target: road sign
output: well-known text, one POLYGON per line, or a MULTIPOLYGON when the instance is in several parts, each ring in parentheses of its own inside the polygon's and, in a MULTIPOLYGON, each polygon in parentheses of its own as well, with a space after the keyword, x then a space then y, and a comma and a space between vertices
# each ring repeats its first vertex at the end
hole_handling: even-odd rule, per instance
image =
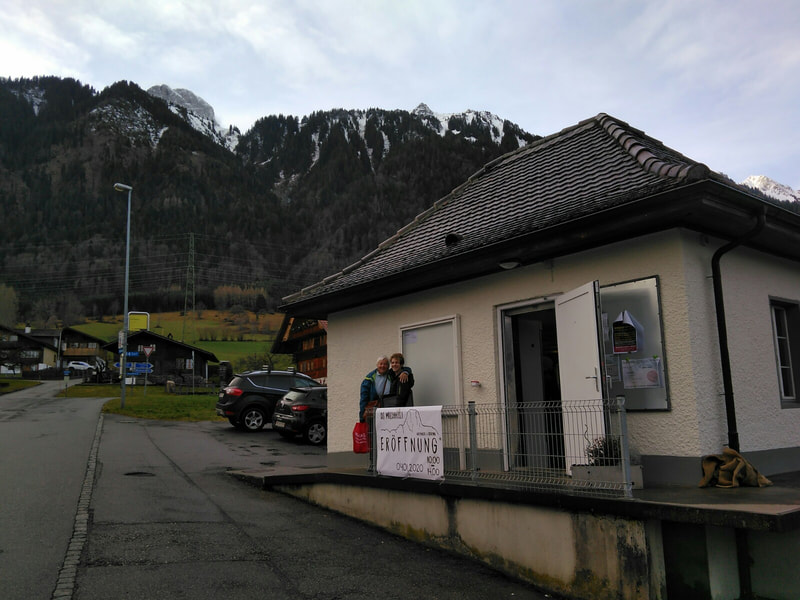
POLYGON ((150 318, 150 314, 146 312, 142 312, 130 311, 128 314, 128 325, 129 331, 134 332, 141 330, 149 330, 150 318))
POLYGON ((142 348, 146 357, 149 358, 150 354, 155 350, 155 346, 145 346, 142 348))
MULTIPOLYGON (((126 362, 126 371, 132 374, 151 374, 153 371, 153 364, 146 362, 126 362)), ((120 368, 120 364, 121 363, 117 362, 114 364, 115 368, 120 368)))

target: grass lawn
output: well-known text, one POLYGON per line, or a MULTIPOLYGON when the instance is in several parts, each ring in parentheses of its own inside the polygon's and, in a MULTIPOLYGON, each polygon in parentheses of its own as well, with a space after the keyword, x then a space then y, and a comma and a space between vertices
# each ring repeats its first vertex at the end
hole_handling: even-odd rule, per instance
POLYGON ((0 394, 9 393, 39 385, 39 382, 26 380, 14 377, 0 377, 0 394))
MULTIPOLYGON (((220 360, 225 360, 233 364, 239 360, 254 355, 262 355, 268 353, 272 345, 272 340, 268 341, 214 341, 198 342, 196 345, 204 350, 211 352, 220 360)), ((275 358, 284 357, 287 359, 287 364, 291 363, 291 355, 275 355, 275 358)))
MULTIPOLYGON (((68 389, 68 395, 74 397, 111 397, 102 408, 102 412, 147 419, 183 421, 224 421, 225 419, 216 415, 215 408, 217 394, 176 395, 166 393, 161 386, 148 386, 145 394, 145 386, 126 386, 125 409, 120 408, 120 385, 77 385, 68 389)), ((63 392, 58 396, 64 396, 63 392)))
MULTIPOLYGON (((192 313, 185 318, 179 312, 163 313, 154 313, 150 315, 150 331, 165 336, 172 335, 174 339, 202 347, 201 339, 241 341, 248 340, 271 342, 281 325, 284 315, 278 313, 268 314, 256 314, 248 311, 238 314, 223 311, 205 310, 198 312, 199 317, 192 313)), ((77 325, 73 328, 108 341, 115 339, 124 322, 121 314, 77 325)))
MULTIPOLYGON (((213 353, 219 361, 227 361, 233 364, 255 355, 261 356, 269 353, 275 336, 282 322, 283 314, 257 314, 250 312, 236 314, 220 311, 207 310, 199 312, 201 318, 189 317, 185 320, 179 312, 167 313, 153 313, 150 317, 150 330, 160 335, 167 336, 171 334, 175 340, 182 340, 187 343, 213 353)), ((121 315, 72 326, 77 330, 108 341, 116 339, 119 331, 123 327, 121 315)), ((274 355, 275 367, 280 368, 290 365, 292 359, 290 355, 274 355)))

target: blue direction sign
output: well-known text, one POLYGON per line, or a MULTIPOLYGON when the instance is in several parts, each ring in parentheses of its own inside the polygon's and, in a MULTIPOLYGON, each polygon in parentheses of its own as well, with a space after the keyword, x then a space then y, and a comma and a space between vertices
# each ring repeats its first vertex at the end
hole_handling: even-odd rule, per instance
MULTIPOLYGON (((131 373, 143 375, 145 374, 150 375, 153 371, 153 363, 141 363, 125 362, 125 370, 131 373)), ((120 364, 118 362, 113 364, 115 368, 119 369, 120 364)))
MULTIPOLYGON (((137 351, 128 351, 127 354, 128 357, 137 357, 139 356, 139 352, 137 351)), ((122 349, 119 349, 119 353, 121 356, 122 352, 122 349)))

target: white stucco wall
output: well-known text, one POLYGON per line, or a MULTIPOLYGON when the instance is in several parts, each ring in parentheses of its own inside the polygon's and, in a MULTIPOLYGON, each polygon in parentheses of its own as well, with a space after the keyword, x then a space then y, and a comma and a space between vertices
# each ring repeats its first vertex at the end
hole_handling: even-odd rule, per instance
POLYGON ((735 367, 732 374, 741 449, 747 451, 787 448, 800 446, 800 408, 781 408, 777 364, 772 332, 770 297, 800 302, 800 266, 792 262, 772 257, 765 262, 761 253, 745 249, 725 256, 721 260, 731 361, 735 367))
MULTIPOLYGON (((400 327, 453 315, 460 316, 461 346, 461 387, 464 401, 497 402, 500 394, 496 323, 497 306, 566 292, 596 278, 602 285, 659 275, 671 407, 669 411, 629 412, 629 429, 632 451, 639 454, 693 457, 718 452, 727 440, 711 275, 711 257, 721 241, 707 239, 694 232, 672 230, 578 254, 473 280, 329 315, 328 344, 329 426, 329 453, 350 452, 352 448, 351 432, 358 413, 358 390, 363 376, 374 367, 376 357, 401 349, 400 327), (481 381, 481 387, 470 387, 470 380, 481 381)), ((799 446, 800 410, 780 410, 768 301, 769 295, 800 299, 800 267, 747 250, 735 250, 722 260, 742 450, 799 446)))

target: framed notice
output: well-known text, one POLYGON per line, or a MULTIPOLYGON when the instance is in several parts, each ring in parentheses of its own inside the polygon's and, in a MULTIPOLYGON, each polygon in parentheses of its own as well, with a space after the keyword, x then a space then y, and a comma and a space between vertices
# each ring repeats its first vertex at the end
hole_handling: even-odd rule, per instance
POLYGON ((624 389, 659 388, 663 387, 663 374, 661 370, 661 361, 657 358, 650 358, 646 359, 622 359, 622 372, 624 389))
POLYGON ((608 397, 625 396, 625 408, 630 411, 643 410, 669 410, 669 391, 664 343, 658 277, 649 277, 600 287, 600 299, 604 326, 607 322, 607 335, 603 336, 605 377, 608 397))
POLYGON ((382 475, 437 480, 443 479, 443 458, 441 406, 422 406, 402 408, 384 408, 376 410, 375 419, 375 432, 376 464, 378 473, 382 475))

